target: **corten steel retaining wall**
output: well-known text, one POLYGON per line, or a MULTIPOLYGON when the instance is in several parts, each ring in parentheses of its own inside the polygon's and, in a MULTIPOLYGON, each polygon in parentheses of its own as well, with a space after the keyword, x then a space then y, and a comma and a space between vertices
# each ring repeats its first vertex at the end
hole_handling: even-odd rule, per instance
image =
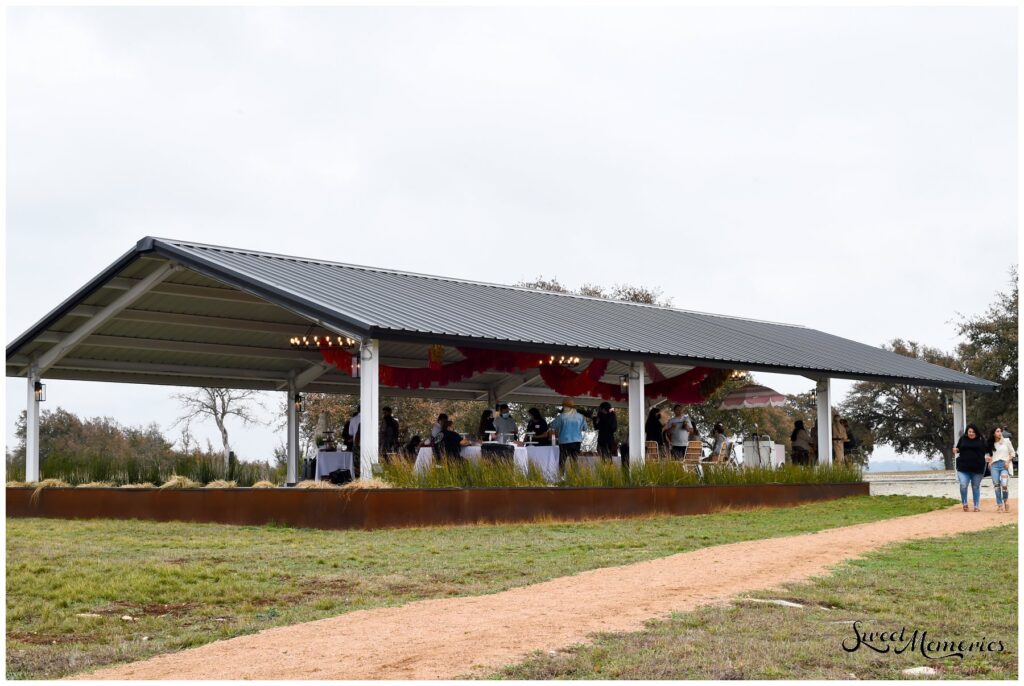
POLYGON ((619 488, 527 488, 326 490, 282 488, 272 489, 188 489, 172 490, 97 488, 43 488, 34 499, 32 488, 6 488, 7 517, 97 518, 205 522, 240 525, 276 524, 323 529, 353 529, 536 521, 540 519, 573 520, 665 514, 679 515, 708 513, 720 510, 783 506, 869 494, 869 483, 792 484, 619 488))

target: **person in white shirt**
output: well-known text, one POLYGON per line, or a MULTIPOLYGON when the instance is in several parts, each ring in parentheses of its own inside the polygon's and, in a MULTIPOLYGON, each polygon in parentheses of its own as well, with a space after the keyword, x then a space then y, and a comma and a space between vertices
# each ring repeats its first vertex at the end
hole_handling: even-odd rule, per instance
POLYGON ((683 412, 683 406, 679 404, 673 405, 673 415, 669 420, 665 428, 665 433, 668 434, 671 445, 671 455, 674 457, 684 457, 690 433, 693 431, 693 424, 689 416, 683 412))
POLYGON ((1004 437, 1001 429, 997 427, 993 431, 989 440, 986 460, 989 464, 995 492, 997 508, 997 512, 1009 512, 1009 479, 1012 468, 1012 460, 1015 456, 1015 451, 1009 439, 1004 437))

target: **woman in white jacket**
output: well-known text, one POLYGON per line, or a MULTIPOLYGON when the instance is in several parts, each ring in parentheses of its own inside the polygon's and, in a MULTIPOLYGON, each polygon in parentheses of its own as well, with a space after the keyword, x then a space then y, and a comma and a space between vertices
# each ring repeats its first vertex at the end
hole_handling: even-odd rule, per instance
POLYGON ((1012 461, 1015 456, 1015 452, 1010 440, 1003 437, 1001 429, 997 427, 993 431, 989 440, 988 451, 986 458, 990 465, 990 469, 994 487, 998 512, 1009 512, 1009 491, 1008 486, 1012 461))

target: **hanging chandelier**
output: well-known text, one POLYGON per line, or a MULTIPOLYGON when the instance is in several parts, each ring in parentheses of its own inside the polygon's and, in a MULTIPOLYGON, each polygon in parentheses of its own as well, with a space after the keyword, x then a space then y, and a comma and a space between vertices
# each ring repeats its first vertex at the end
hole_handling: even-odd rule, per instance
POLYGON ((581 361, 579 356, 551 355, 547 358, 542 358, 538 360, 538 366, 550 366, 573 367, 578 366, 581 361))
POLYGON ((313 333, 315 327, 311 326, 304 334, 290 337, 289 342, 292 348, 310 349, 333 348, 354 348, 358 347, 358 341, 349 337, 337 335, 321 335, 313 333))

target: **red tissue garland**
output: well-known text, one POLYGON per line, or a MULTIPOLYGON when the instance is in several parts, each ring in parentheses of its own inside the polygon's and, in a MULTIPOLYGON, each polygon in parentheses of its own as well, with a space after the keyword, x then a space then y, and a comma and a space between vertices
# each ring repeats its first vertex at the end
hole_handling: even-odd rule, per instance
MULTIPOLYGON (((580 373, 559 365, 545 365, 543 354, 460 347, 459 351, 466 359, 438 366, 434 364, 425 368, 413 368, 379 365, 380 381, 382 385, 407 389, 428 388, 434 385, 447 386, 486 371, 516 373, 539 367, 541 378, 549 388, 564 396, 572 397, 585 396, 600 397, 606 400, 626 401, 628 395, 619 385, 601 382, 610 361, 606 359, 595 359, 580 373)), ((652 397, 663 397, 681 404, 699 403, 716 390, 729 378, 730 371, 698 367, 675 377, 657 379, 644 387, 646 395, 652 397)), ((352 354, 340 348, 321 345, 320 351, 325 361, 347 374, 352 374, 352 354)))

